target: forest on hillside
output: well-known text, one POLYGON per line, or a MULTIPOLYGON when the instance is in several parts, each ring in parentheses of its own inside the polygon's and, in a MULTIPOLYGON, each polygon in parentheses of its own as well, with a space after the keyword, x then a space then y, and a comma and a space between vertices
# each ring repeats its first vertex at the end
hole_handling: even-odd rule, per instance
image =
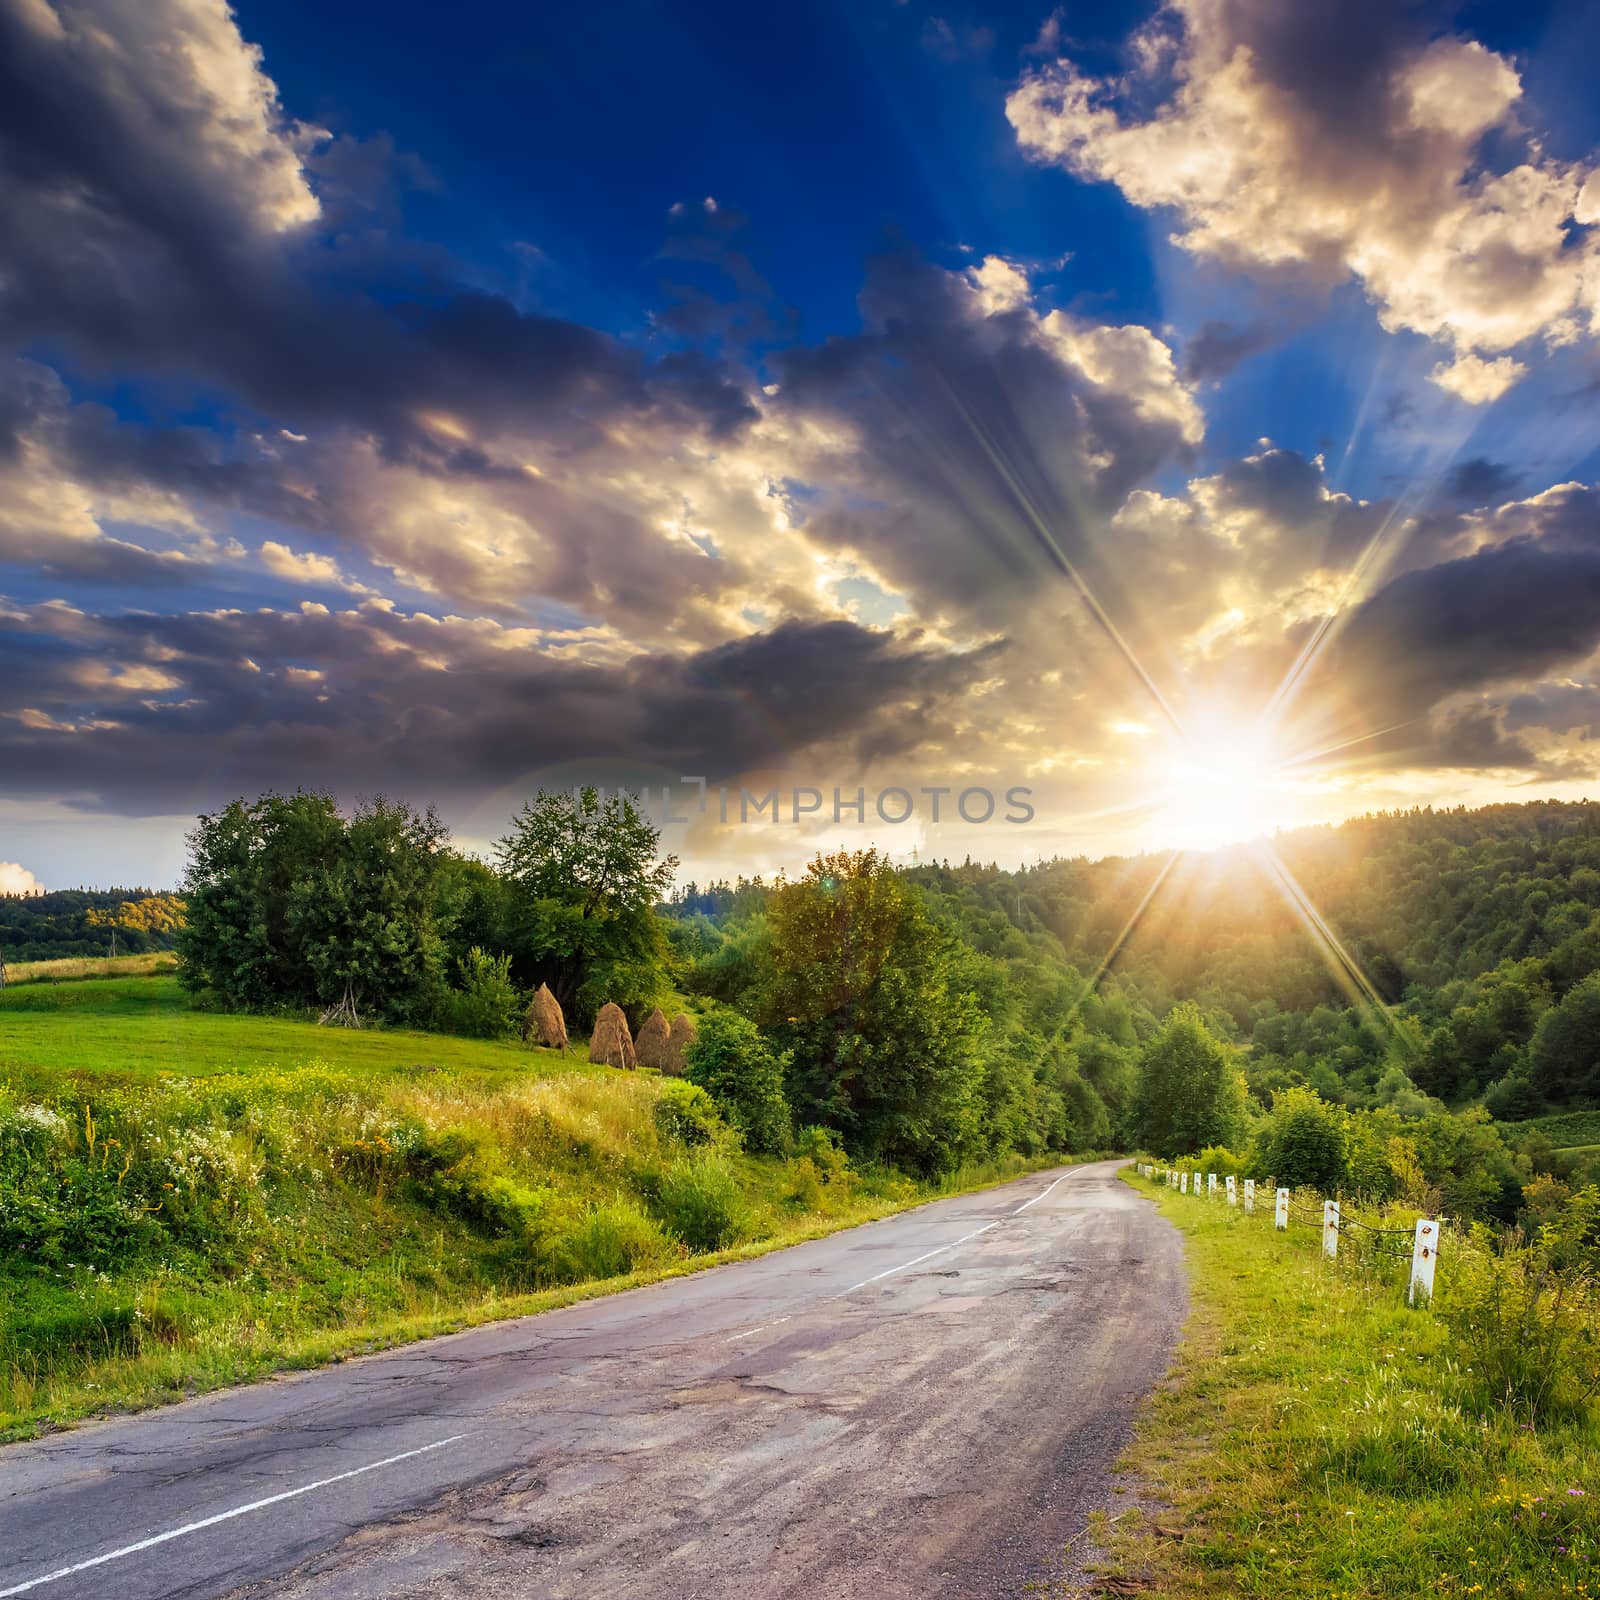
POLYGON ((638 1028, 656 1011, 696 1018, 703 1038, 689 1069, 755 1149, 816 1137, 837 1141, 852 1157, 930 1174, 993 1155, 1142 1147, 1172 1157, 1212 1148, 1243 1164, 1279 1161, 1291 1122, 1338 1151, 1312 1174, 1330 1187, 1390 1193, 1422 1184, 1460 1215, 1520 1216, 1534 1193, 1591 1180, 1600 1150, 1559 1133, 1600 1108, 1600 805, 1555 803, 1375 815, 1221 853, 1049 862, 1012 871, 968 861, 896 866, 873 850, 819 857, 797 877, 682 886, 652 824, 624 795, 541 794, 520 811, 488 861, 457 852, 436 815, 378 799, 345 814, 327 794, 266 795, 199 820, 181 898, 75 894, 0 903, 5 951, 106 954, 113 926, 126 950, 175 943, 183 981, 201 1005, 420 1026, 483 1037, 515 1036, 535 988, 548 986, 580 1038, 609 1000, 638 1028))
POLYGON ((174 949, 183 918, 182 902, 175 896, 144 888, 113 888, 105 890, 74 889, 22 895, 0 895, 0 962, 17 963, 74 958, 96 958, 174 949))

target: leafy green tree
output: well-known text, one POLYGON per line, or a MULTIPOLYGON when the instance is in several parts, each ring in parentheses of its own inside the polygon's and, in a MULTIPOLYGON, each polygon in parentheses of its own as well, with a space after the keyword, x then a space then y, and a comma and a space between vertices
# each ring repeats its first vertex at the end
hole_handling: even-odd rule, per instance
POLYGON ((187 907, 186 925, 178 936, 181 981, 193 991, 211 993, 230 1005, 248 1009, 280 1005, 327 1007, 348 999, 358 1013, 419 1022, 431 1017, 441 990, 441 951, 435 923, 436 888, 447 833, 434 814, 378 798, 364 803, 346 820, 330 795, 300 792, 288 797, 270 793, 253 802, 236 801, 217 814, 202 816, 189 838, 190 858, 183 886, 187 907))
POLYGON ((1600 1103, 1600 972, 1589 976, 1572 988, 1559 1004, 1540 1019, 1530 1050, 1531 1078, 1536 1089, 1554 1103, 1578 1105, 1600 1103))
POLYGON ((981 1014, 973 994, 957 984, 957 945, 930 919, 919 896, 877 851, 818 856, 802 881, 779 888, 770 902, 771 972, 759 1017, 792 1052, 790 1099, 800 1120, 837 1128, 852 1152, 927 1172, 946 1170, 980 1147, 984 1071, 980 1060, 981 1014))
POLYGON ((1208 1145, 1232 1145, 1241 1133, 1245 1114, 1245 1090, 1231 1052, 1211 1033, 1199 1009, 1190 1001, 1175 1006, 1141 1055, 1135 1114, 1136 1131, 1142 1145, 1168 1156, 1187 1155, 1208 1145))
POLYGON ((334 840, 330 856, 300 872, 290 889, 285 938, 311 974, 317 1003, 326 1005, 346 998, 359 1010, 371 1009, 392 1020, 425 1021, 432 1017, 441 991, 442 953, 434 918, 439 865, 447 832, 435 814, 378 798, 360 803, 334 840))
POLYGON ((1427 1181, 1439 1189, 1443 1214, 1456 1218, 1514 1221, 1521 1204, 1521 1178, 1510 1150, 1483 1107, 1474 1107, 1459 1113, 1435 1113, 1407 1126, 1427 1181))
POLYGON ((748 1150, 777 1154, 787 1147, 792 1129, 790 1108, 784 1093, 784 1081, 790 1057, 775 1050, 751 1021, 734 1011, 720 1008, 699 1021, 697 1034, 686 1050, 686 1077, 708 1093, 729 1121, 740 1130, 748 1150))
POLYGON ((605 798, 592 786, 575 793, 540 791, 514 819, 511 832, 497 844, 496 861, 508 888, 503 939, 520 978, 529 988, 546 982, 564 1009, 584 1022, 609 999, 632 1011, 646 1009, 666 997, 667 945, 655 911, 677 868, 676 856, 658 857, 659 833, 626 793, 605 798))
POLYGON ((1348 1179, 1347 1114, 1343 1108, 1328 1104, 1312 1088, 1289 1088, 1276 1097, 1269 1114, 1257 1132, 1254 1166, 1261 1176, 1273 1176, 1278 1184, 1292 1187, 1309 1186, 1329 1196, 1339 1192, 1348 1179))

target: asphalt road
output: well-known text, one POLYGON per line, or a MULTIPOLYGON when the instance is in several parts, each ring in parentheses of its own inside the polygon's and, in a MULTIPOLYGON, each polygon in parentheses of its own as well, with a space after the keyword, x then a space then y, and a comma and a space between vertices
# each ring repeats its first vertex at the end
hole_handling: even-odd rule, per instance
POLYGON ((744 1263, 0 1450, 0 1597, 25 1594, 44 1600, 269 1595, 324 1600, 401 1596, 603 1597, 610 1600, 1010 1597, 1059 1570, 1064 1546, 1106 1496, 1107 1469, 1125 1440, 1134 1402, 1163 1372, 1186 1302, 1177 1234, 1102 1163, 1047 1173, 917 1210, 744 1263))

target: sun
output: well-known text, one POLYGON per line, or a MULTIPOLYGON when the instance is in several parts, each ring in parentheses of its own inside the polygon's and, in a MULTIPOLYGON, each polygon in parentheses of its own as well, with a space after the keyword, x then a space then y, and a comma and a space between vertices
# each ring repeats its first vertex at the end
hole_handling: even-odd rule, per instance
POLYGON ((1291 805, 1284 757, 1267 731, 1217 716, 1190 726, 1183 735, 1174 737, 1157 756, 1158 768, 1153 780, 1153 843, 1170 848, 1204 850, 1239 843, 1268 834, 1285 822, 1291 805))

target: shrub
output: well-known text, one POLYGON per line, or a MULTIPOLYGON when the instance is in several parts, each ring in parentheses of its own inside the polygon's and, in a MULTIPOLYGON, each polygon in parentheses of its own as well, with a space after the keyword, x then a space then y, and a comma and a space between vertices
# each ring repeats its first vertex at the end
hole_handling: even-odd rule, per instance
POLYGON ((735 1011, 724 1009, 712 1013, 700 1023, 697 1038, 686 1047, 685 1058, 687 1079, 708 1091, 754 1152, 779 1152, 787 1146, 791 1128, 791 1114, 784 1092, 784 1079, 790 1056, 775 1051, 752 1022, 735 1011))
POLYGON ((693 1083, 675 1079, 663 1080, 660 1096, 654 1108, 656 1128, 664 1139, 674 1140, 690 1146, 713 1144, 727 1139, 731 1131, 723 1120, 713 1099, 704 1089, 693 1083))
POLYGON ((562 1278, 573 1282, 616 1277, 666 1261, 673 1254, 673 1244, 658 1222, 630 1201, 622 1200, 592 1208, 573 1232, 563 1238, 555 1253, 562 1278))
POLYGON ((674 1161, 662 1174, 654 1198, 654 1209, 668 1228, 694 1252, 721 1250, 741 1237, 749 1224, 748 1208, 735 1176, 724 1160, 710 1155, 674 1161))
POLYGON ((1439 1307, 1452 1339, 1483 1398, 1529 1417, 1580 1411, 1600 1386, 1600 1286, 1594 1233, 1600 1214, 1600 1191, 1589 1187, 1552 1210, 1532 1241, 1519 1229, 1504 1230, 1498 1237, 1484 1224, 1477 1224, 1439 1307))
POLYGON ((475 945, 458 962, 458 986, 440 996, 440 1022, 445 1031, 468 1037, 501 1039, 519 1031, 527 1002, 510 980, 510 954, 494 956, 475 945))
POLYGON ((787 1198, 791 1203, 809 1210, 821 1209, 828 1193, 846 1194, 850 1187, 851 1175, 848 1157, 833 1130, 812 1126, 802 1130, 794 1141, 793 1156, 788 1165, 789 1189, 787 1198))
POLYGON ((1211 1145, 1203 1149, 1189 1162, 1182 1163, 1192 1170, 1204 1173, 1215 1173, 1221 1178, 1228 1176, 1243 1177, 1251 1171, 1250 1163, 1246 1157, 1236 1154, 1223 1145, 1211 1145))
POLYGON ((1312 1089, 1297 1086, 1276 1094, 1273 1107, 1257 1136, 1255 1165, 1258 1175, 1275 1177, 1278 1186, 1309 1187, 1329 1196, 1337 1191, 1348 1177, 1345 1111, 1326 1102, 1312 1089))
POLYGON ((824 1183, 846 1183, 851 1175, 849 1158, 836 1132, 826 1127, 814 1125, 801 1129, 794 1142, 794 1156, 812 1161, 824 1183))

